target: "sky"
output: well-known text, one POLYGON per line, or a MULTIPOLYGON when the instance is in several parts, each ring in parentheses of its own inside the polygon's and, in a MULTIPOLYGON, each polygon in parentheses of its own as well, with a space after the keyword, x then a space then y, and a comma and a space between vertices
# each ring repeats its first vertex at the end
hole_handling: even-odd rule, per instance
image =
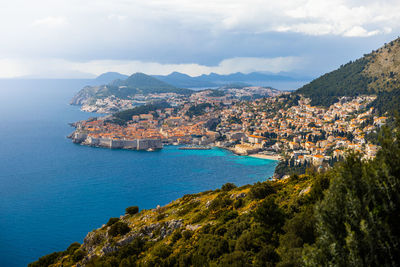
POLYGON ((112 71, 128 74, 139 72, 150 74, 166 74, 176 71, 195 76, 212 72, 223 74, 238 72, 248 73, 255 71, 278 73, 288 73, 292 75, 316 77, 383 45, 400 36, 400 0, 381 0, 377 1, 363 0, 288 0, 280 1, 272 0, 113 0, 16 0, 10 1, 0 0, 0 78, 28 77, 47 78, 90 78, 105 72, 112 71))

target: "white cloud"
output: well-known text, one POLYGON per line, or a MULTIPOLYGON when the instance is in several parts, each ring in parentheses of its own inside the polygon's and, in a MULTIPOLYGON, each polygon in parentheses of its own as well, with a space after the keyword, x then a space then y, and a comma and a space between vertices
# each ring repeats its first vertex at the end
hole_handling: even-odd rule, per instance
MULTIPOLYGON (((184 64, 185 68, 192 65, 192 71, 202 72, 210 70, 206 66, 228 58, 242 58, 242 62, 229 65, 230 69, 248 69, 243 58, 275 58, 291 56, 302 56, 310 52, 305 52, 304 45, 297 50, 290 51, 292 41, 304 36, 326 36, 346 39, 344 43, 357 37, 363 37, 371 41, 374 46, 384 39, 388 41, 400 31, 400 0, 394 0, 286 0, 282 1, 270 0, 145 0, 82 0, 14 0, 12 1, 0 1, 0 35, 2 39, 0 46, 0 58, 36 58, 35 61, 49 62, 48 58, 60 58, 66 62, 89 61, 120 62, 124 66, 129 62, 142 62, 141 66, 149 66, 163 70, 172 64, 167 63, 195 62, 199 64, 184 64), (161 62, 164 64, 150 64, 145 62, 161 62), (284 47, 286 52, 279 48, 284 47)), ((9 74, 9 70, 0 70, 0 75, 9 74)), ((310 42, 310 47, 314 45, 314 39, 302 39, 310 42)), ((226 65, 229 61, 219 63, 227 69, 226 65)), ((258 64, 254 59, 251 64, 258 64)), ((176 68, 182 66, 175 63, 176 68)))
POLYGON ((35 20, 32 24, 35 27, 43 27, 41 26, 52 28, 56 28, 62 26, 67 25, 67 20, 66 18, 61 16, 57 17, 50 16, 48 17, 47 17, 35 20))
POLYGON ((354 27, 344 33, 344 36, 351 37, 363 37, 372 36, 380 33, 380 31, 378 30, 370 31, 368 32, 367 30, 360 26, 354 26, 354 27))
POLYGON ((158 13, 160 9, 168 10, 174 14, 177 20, 184 21, 189 25, 196 24, 208 25, 221 31, 239 31, 259 33, 264 32, 283 31, 301 33, 308 35, 335 35, 349 37, 363 37, 385 32, 384 27, 399 27, 400 19, 400 4, 399 0, 375 1, 328 0, 287 0, 283 1, 249 0, 245 1, 223 0, 204 0, 196 4, 192 1, 183 0, 163 1, 153 1, 145 2, 158 13), (185 21, 186 16, 192 18, 192 23, 185 21), (366 31, 358 31, 361 27, 366 31))
POLYGON ((108 17, 109 20, 116 20, 122 22, 120 21, 124 21, 129 17, 125 15, 110 14, 108 17))
POLYGON ((25 76, 34 77, 59 78, 88 78, 110 71, 120 72, 127 75, 137 72, 142 72, 148 74, 168 74, 174 71, 185 73, 192 76, 196 76, 213 72, 221 74, 227 74, 237 72, 247 73, 257 71, 265 71, 277 73, 281 71, 290 71, 296 69, 303 61, 303 59, 296 57, 258 58, 243 58, 239 57, 224 60, 215 66, 207 66, 193 63, 191 64, 162 64, 155 62, 151 62, 116 60, 98 60, 83 62, 77 62, 60 59, 42 59, 38 60, 32 59, 6 59, 0 60, 0 69, 8 70, 10 71, 0 73, 0 78, 8 78, 25 76))

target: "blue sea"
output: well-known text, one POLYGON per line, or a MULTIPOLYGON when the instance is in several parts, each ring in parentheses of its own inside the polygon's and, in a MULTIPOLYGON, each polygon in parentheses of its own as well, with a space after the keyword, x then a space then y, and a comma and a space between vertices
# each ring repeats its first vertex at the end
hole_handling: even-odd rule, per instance
POLYGON ((65 250, 71 242, 81 242, 88 232, 99 227, 111 217, 119 217, 127 206, 135 205, 147 209, 166 204, 183 195, 221 187, 224 183, 232 182, 239 186, 268 179, 272 175, 276 165, 275 161, 236 156, 229 152, 218 149, 203 151, 184 151, 171 146, 157 152, 144 152, 84 147, 73 143, 65 137, 73 131, 68 123, 98 115, 80 112, 78 107, 68 105, 69 100, 78 90, 89 82, 85 80, 0 80, 0 266, 25 266, 29 263, 48 253, 65 250))

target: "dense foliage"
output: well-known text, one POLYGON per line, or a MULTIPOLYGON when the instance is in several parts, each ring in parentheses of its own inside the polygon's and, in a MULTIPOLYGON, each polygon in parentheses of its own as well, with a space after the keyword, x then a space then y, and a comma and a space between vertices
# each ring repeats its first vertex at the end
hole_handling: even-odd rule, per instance
POLYGON ((125 234, 129 232, 130 230, 129 226, 126 223, 118 221, 111 225, 110 229, 108 230, 108 234, 112 236, 124 235, 125 234))
POLYGON ((191 117, 195 116, 199 116, 205 114, 207 108, 211 108, 212 106, 211 104, 207 103, 202 103, 200 104, 194 105, 189 108, 185 115, 191 117))
POLYGON ((221 120, 220 118, 213 118, 209 120, 205 123, 204 127, 208 129, 210 131, 216 131, 217 126, 220 124, 221 120))
POLYGON ((294 159, 290 160, 286 159, 281 161, 280 161, 277 166, 276 166, 274 175, 279 178, 281 178, 286 175, 301 174, 305 174, 307 169, 311 167, 311 163, 307 162, 307 161, 303 163, 298 164, 294 164, 294 159))
POLYGON ((353 62, 351 61, 338 69, 322 76, 314 80, 296 91, 297 94, 302 94, 307 97, 311 98, 311 105, 322 106, 327 107, 338 101, 338 98, 342 96, 355 96, 363 94, 369 94, 377 95, 377 99, 369 106, 375 107, 380 116, 386 113, 393 116, 400 108, 400 82, 399 69, 400 39, 396 39, 383 47, 353 62))
POLYGON ((368 63, 368 61, 365 57, 352 62, 350 62, 342 66, 338 69, 322 76, 305 85, 296 91, 298 94, 302 94, 307 97, 311 98, 311 105, 318 106, 325 106, 327 107, 338 101, 338 97, 343 96, 356 96, 358 95, 372 93, 368 91, 368 84, 371 80, 362 73, 368 63))
POLYGON ((323 265, 346 266, 397 266, 400 262, 400 229, 398 225, 400 218, 400 128, 397 128, 394 140, 391 132, 387 127, 380 138, 382 148, 374 161, 364 162, 359 155, 351 155, 342 163, 336 167, 336 173, 332 179, 332 183, 323 200, 316 205, 317 231, 318 235, 316 243, 306 249, 304 255, 306 265, 310 266, 323 265))
POLYGON ((391 115, 393 115, 397 114, 400 110, 400 89, 399 89, 388 92, 379 92, 378 95, 377 99, 372 102, 370 106, 375 107, 379 113, 379 115, 385 115, 385 112, 387 112, 391 115))
POLYGON ((116 123, 124 124, 129 121, 132 120, 132 116, 137 115, 144 114, 148 114, 149 112, 153 112, 157 110, 158 109, 162 109, 169 108, 170 106, 167 102, 161 101, 163 102, 152 103, 154 104, 149 104, 141 106, 138 106, 132 109, 126 110, 113 114, 114 119, 113 122, 116 123))
POLYGON ((108 90, 107 92, 109 96, 113 94, 118 97, 123 99, 134 94, 140 94, 163 93, 167 93, 190 94, 194 91, 187 89, 183 89, 177 88, 169 84, 159 80, 151 76, 141 73, 136 73, 124 80, 116 80, 111 83, 107 86, 108 90))
MULTIPOLYGON (((86 95, 90 96, 92 102, 98 99, 114 96, 120 99, 131 99, 137 94, 141 95, 145 95, 159 93, 176 93, 182 95, 191 95, 194 91, 189 89, 181 88, 177 88, 169 84, 159 80, 151 76, 141 73, 136 73, 125 79, 117 79, 106 85, 98 86, 87 86, 80 91, 77 95, 86 95)), ((121 78, 125 77, 122 74, 121 78)))
POLYGON ((132 215, 133 215, 139 212, 139 207, 137 206, 133 206, 126 208, 126 213, 132 215))
POLYGON ((78 251, 80 247, 80 244, 78 243, 72 243, 67 249, 66 251, 60 252, 54 252, 48 255, 39 258, 39 260, 29 264, 28 266, 31 267, 39 267, 48 266, 52 264, 57 261, 60 257, 65 257, 63 256, 69 255, 73 256, 75 251, 78 251))

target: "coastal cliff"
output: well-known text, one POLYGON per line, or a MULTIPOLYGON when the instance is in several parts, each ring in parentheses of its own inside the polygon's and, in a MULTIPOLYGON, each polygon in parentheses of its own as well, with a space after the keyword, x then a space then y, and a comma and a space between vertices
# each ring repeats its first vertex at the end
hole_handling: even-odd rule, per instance
POLYGON ((82 89, 71 99, 70 104, 73 105, 82 105, 87 104, 90 100, 92 98, 101 90, 103 89, 104 90, 106 89, 105 86, 86 86, 82 89))

